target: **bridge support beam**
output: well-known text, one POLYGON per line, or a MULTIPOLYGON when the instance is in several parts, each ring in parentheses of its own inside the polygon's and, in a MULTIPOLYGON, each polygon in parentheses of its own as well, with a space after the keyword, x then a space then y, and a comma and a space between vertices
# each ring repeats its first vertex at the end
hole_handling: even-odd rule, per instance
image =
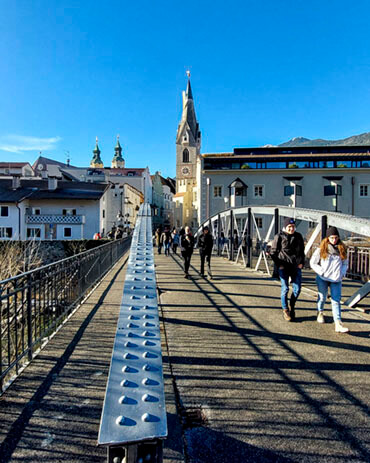
POLYGON ((252 212, 251 208, 248 208, 247 225, 247 237, 246 241, 247 261, 247 267, 251 269, 252 263, 252 216, 252 212))
POLYGON ((163 440, 156 440, 152 442, 137 443, 121 446, 113 446, 107 448, 107 463, 138 463, 139 461, 151 463, 161 463, 163 459, 163 440))
POLYGON ((233 210, 230 210, 230 237, 229 241, 230 245, 230 251, 229 260, 233 261, 234 259, 234 219, 233 210))

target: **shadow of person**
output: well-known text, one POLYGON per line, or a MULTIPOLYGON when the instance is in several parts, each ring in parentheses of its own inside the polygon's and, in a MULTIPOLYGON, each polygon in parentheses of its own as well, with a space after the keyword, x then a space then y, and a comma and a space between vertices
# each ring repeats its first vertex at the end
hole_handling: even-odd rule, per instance
POLYGON ((241 441, 231 437, 221 432, 205 427, 199 427, 185 430, 185 437, 188 459, 193 463, 249 463, 287 463, 292 462, 292 460, 267 449, 261 448, 241 441))

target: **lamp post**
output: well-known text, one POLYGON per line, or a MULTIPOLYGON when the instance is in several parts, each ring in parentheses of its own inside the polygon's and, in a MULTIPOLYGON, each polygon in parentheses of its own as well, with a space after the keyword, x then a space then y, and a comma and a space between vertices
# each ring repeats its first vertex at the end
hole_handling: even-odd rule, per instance
POLYGON ((224 198, 225 206, 225 211, 227 209, 227 205, 229 201, 229 199, 226 195, 224 198))

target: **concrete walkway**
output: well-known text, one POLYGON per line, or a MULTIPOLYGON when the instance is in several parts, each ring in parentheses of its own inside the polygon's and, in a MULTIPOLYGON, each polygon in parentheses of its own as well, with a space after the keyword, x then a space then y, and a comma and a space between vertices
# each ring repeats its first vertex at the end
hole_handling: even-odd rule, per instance
MULTIPOLYGON (((156 256, 157 283, 159 290, 165 341, 164 362, 166 366, 166 384, 172 383, 173 389, 167 405, 173 407, 174 400, 183 426, 176 428, 173 409, 169 416, 173 423, 165 448, 166 463, 181 460, 181 452, 176 448, 179 430, 182 434, 185 461, 195 463, 218 462, 222 463, 271 462, 370 462, 369 380, 370 376, 369 315, 352 310, 343 312, 343 320, 351 329, 351 334, 341 335, 334 332, 329 305, 326 312, 329 324, 317 325, 312 273, 306 272, 305 278, 310 290, 303 290, 297 308, 297 321, 289 324, 283 320, 280 307, 280 286, 277 282, 260 274, 249 272, 239 265, 230 263, 223 258, 213 258, 214 280, 204 280, 192 266, 190 280, 184 279, 180 256, 156 256)), ((199 270, 199 255, 193 255, 192 264, 199 270)), ((353 287, 353 281, 345 284, 353 287)), ((344 292, 353 291, 347 287, 344 292)))
MULTIPOLYGON (((163 256, 156 256, 156 268, 162 318, 162 341, 169 436, 164 445, 164 462, 208 463, 213 462, 369 462, 369 315, 353 311, 344 312, 344 320, 352 330, 350 335, 335 335, 332 324, 318 325, 315 320, 315 307, 313 290, 302 292, 296 324, 283 322, 279 306, 279 285, 269 278, 248 271, 221 258, 213 258, 215 280, 206 281, 191 267, 192 280, 184 280, 181 268, 182 262, 178 256, 163 256)), ((102 407, 125 276, 124 257, 103 280, 100 285, 0 399, 0 462, 90 462, 103 463, 106 459, 105 450, 96 446, 102 407)), ((192 263, 199 269, 199 256, 195 255, 192 263)), ((309 285, 311 276, 308 272, 305 279, 309 285)))

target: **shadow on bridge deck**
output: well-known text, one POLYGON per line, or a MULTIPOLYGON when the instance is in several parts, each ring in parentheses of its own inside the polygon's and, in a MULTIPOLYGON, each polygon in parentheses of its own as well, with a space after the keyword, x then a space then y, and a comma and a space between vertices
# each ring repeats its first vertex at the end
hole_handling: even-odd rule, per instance
MULTIPOLYGON (((264 275, 251 272, 222 258, 213 258, 214 280, 205 280, 199 276, 199 257, 196 253, 192 259, 191 280, 183 279, 182 262, 179 256, 156 256, 156 269, 166 346, 164 350, 164 369, 167 388, 166 400, 168 409, 172 414, 176 403, 178 416, 190 416, 189 420, 183 419, 182 433, 187 461, 200 463, 211 462, 319 462, 370 461, 369 395, 369 315, 352 310, 343 312, 343 320, 352 331, 349 335, 341 335, 334 332, 329 304, 326 311, 329 323, 320 326, 316 321, 315 298, 312 274, 306 271, 304 280, 309 289, 303 290, 297 308, 297 321, 289 324, 283 320, 280 307, 280 285, 264 275)), ((165 462, 179 461, 180 455, 173 449, 175 441, 171 435, 165 444, 165 462)), ((349 286, 357 283, 347 282, 349 286)))
POLYGON ((107 459, 105 449, 96 447, 99 425, 122 294, 125 277, 125 263, 128 256, 124 256, 103 279, 101 283, 49 343, 3 395, 0 399, 0 462, 76 462, 103 462, 107 459))
MULTIPOLYGON (((322 462, 369 461, 369 316, 354 311, 346 311, 343 318, 352 331, 350 335, 335 335, 332 324, 318 325, 315 320, 315 295, 309 291, 302 292, 296 323, 284 323, 279 307, 279 284, 262 275, 250 272, 221 258, 213 258, 214 280, 206 281, 191 267, 192 280, 184 280, 181 268, 181 259, 177 256, 156 256, 156 268, 162 315, 163 354, 169 435, 164 447, 165 463, 181 461, 196 463, 322 462)), ((106 460, 105 450, 96 447, 98 430, 125 275, 124 257, 105 278, 95 291, 0 399, 0 462, 102 462, 106 460)), ((199 257, 194 255, 192 264, 199 268, 199 257)), ((311 276, 307 273, 304 278, 309 286, 311 276)))

